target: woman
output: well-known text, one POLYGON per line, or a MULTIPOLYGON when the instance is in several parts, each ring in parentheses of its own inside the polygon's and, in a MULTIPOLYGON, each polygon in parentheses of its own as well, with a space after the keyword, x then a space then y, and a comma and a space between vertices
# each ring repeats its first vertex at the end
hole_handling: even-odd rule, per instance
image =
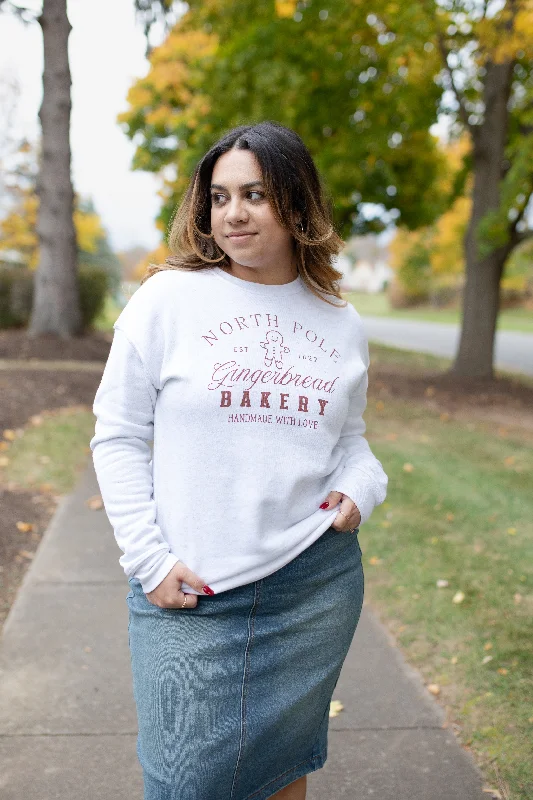
POLYGON ((104 505, 123 555, 119 560, 129 580, 129 641, 138 723, 137 752, 143 771, 145 800, 303 800, 307 774, 325 764, 330 701, 362 610, 364 580, 357 532, 386 495, 387 477, 363 435, 369 360, 367 342, 358 312, 342 300, 335 282, 342 276, 330 262, 344 244, 332 227, 330 207, 312 158, 297 133, 272 121, 230 130, 201 159, 172 225, 169 243, 173 254, 164 265, 152 266, 118 318, 107 364, 94 402, 95 434, 90 443, 104 505))

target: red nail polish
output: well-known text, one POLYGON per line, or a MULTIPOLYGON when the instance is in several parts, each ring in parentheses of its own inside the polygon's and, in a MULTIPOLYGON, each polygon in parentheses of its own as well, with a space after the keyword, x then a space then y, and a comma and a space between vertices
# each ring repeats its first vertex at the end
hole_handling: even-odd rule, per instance
POLYGON ((326 501, 324 503, 320 505, 320 509, 325 509, 329 507, 329 503, 330 502, 326 501))
POLYGON ((209 595, 214 595, 215 593, 208 585, 204 585, 202 588, 204 592, 205 593, 209 595))

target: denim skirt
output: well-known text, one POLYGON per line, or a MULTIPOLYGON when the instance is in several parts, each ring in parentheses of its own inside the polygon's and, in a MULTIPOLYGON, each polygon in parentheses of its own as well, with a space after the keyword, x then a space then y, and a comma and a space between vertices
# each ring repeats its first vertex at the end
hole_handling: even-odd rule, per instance
POLYGON ((130 578, 128 631, 134 694, 138 721, 137 754, 143 772, 144 800, 264 800, 302 776, 322 767, 326 761, 330 701, 362 611, 364 578, 357 532, 345 533, 329 528, 310 546, 282 568, 261 579, 212 596, 200 595, 195 609, 164 609, 149 602, 137 578, 130 578))

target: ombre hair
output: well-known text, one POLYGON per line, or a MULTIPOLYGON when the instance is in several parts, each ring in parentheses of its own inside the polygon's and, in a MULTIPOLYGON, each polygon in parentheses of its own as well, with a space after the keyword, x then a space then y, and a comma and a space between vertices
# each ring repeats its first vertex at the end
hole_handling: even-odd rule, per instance
POLYGON ((338 282, 344 275, 331 264, 333 259, 346 244, 334 228, 331 202, 310 153, 299 135, 291 129, 274 121, 264 121, 257 124, 237 126, 226 133, 215 143, 198 163, 182 200, 172 217, 168 242, 171 254, 162 265, 150 264, 140 284, 157 272, 167 269, 197 270, 208 269, 215 265, 230 268, 230 258, 216 243, 211 232, 211 199, 210 188, 213 169, 218 157, 232 149, 248 149, 254 154, 260 166, 268 200, 279 223, 293 235, 298 273, 311 292, 329 304, 345 308, 347 304, 339 293, 338 282), (342 301, 341 304, 327 300, 322 294, 330 295, 342 301))

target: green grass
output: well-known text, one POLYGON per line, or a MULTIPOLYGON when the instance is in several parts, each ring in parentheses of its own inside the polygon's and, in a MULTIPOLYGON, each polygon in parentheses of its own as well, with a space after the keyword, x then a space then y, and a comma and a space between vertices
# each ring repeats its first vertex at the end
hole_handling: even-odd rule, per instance
MULTIPOLYGON (((370 353, 371 365, 390 365, 396 368, 404 366, 411 374, 425 374, 429 371, 434 372, 447 371, 452 365, 453 359, 440 356, 397 348, 377 342, 370 341, 369 349, 370 353)), ((533 377, 519 373, 511 372, 494 367, 494 374, 496 378, 505 378, 511 381, 533 389, 533 377)))
POLYGON ((409 662, 419 669, 427 682, 441 686, 440 702, 451 709, 451 718, 461 726, 461 740, 473 749, 491 785, 497 786, 498 773, 510 789, 509 798, 533 798, 533 776, 531 772, 531 739, 533 735, 533 474, 533 435, 476 422, 461 423, 390 397, 381 408, 371 398, 366 414, 368 439, 389 476, 388 497, 361 529, 360 540, 363 551, 368 598, 395 635, 409 662), (438 579, 449 580, 448 588, 436 588, 438 579), (465 593, 461 604, 452 601, 458 591, 465 593), (403 470, 406 463, 412 465, 412 471, 403 470), (483 659, 490 655, 492 659, 483 665, 483 659))
POLYGON ((12 481, 24 488, 36 488, 43 483, 48 484, 53 494, 64 494, 72 491, 80 474, 86 466, 89 452, 88 444, 94 433, 95 420, 92 410, 81 407, 74 407, 41 414, 42 422, 39 426, 30 424, 23 429, 23 435, 16 438, 3 453, 10 461, 0 472, 0 484, 12 481))
MULTIPOLYGON (((351 303, 361 315, 370 315, 383 316, 396 319, 416 320, 433 322, 461 324, 461 308, 435 309, 428 307, 401 309, 390 309, 386 293, 371 294, 360 292, 344 292, 343 297, 351 303)), ((498 316, 497 329, 502 330, 533 333, 533 311, 522 308, 502 310, 498 316)))

